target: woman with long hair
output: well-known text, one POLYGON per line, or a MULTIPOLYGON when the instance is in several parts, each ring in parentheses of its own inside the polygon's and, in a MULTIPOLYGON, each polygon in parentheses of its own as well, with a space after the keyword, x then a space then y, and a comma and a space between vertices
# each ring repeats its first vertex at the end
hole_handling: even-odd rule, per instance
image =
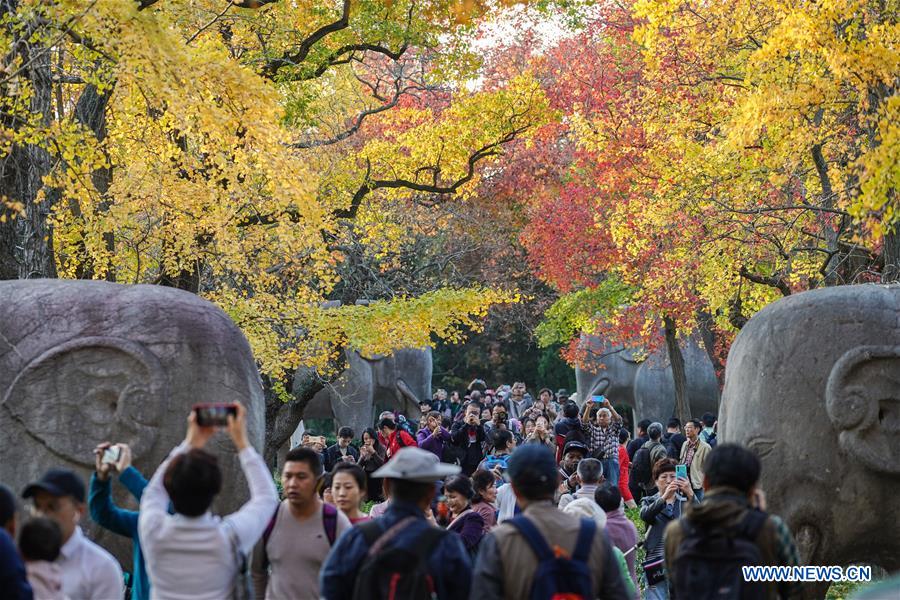
POLYGON ((375 429, 370 427, 365 429, 362 433, 360 441, 359 452, 360 454, 357 463, 364 471, 366 476, 366 485, 369 495, 369 499, 379 502, 384 501, 381 482, 373 480, 372 474, 385 463, 386 453, 384 448, 379 441, 375 429))

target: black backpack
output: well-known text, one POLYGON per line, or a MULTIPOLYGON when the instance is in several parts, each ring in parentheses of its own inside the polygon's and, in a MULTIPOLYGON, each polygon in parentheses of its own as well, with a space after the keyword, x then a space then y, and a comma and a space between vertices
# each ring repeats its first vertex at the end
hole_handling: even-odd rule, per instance
POLYGON ((662 437, 661 442, 665 448, 667 453, 668 457, 673 459, 677 461, 679 458, 678 448, 677 447, 672 439, 674 435, 668 433, 662 437))
POLYGON ((645 447, 641 447, 635 454, 632 461, 630 469, 630 480, 645 488, 650 483, 652 476, 652 467, 650 461, 650 451, 645 447))
POLYGON ((766 588, 763 582, 744 582, 742 566, 762 565, 762 555, 755 541, 768 517, 766 513, 750 508, 736 528, 731 529, 717 528, 705 528, 691 523, 690 519, 681 519, 684 536, 678 548, 674 565, 676 578, 673 598, 697 600, 762 600, 766 598, 766 588))
POLYGON ((431 600, 438 597, 433 578, 428 572, 427 559, 438 542, 447 532, 442 529, 430 526, 420 533, 410 548, 399 547, 390 543, 398 532, 417 521, 417 517, 406 517, 387 530, 383 530, 381 520, 374 520, 358 525, 369 549, 358 569, 352 597, 355 600, 431 600))

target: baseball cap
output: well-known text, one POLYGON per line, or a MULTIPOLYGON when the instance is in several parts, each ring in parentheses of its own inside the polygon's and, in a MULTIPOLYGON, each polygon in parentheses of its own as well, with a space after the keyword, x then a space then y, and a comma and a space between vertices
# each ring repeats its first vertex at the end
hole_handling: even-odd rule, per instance
POLYGON ((54 468, 47 470, 39 480, 28 485, 24 490, 22 494, 22 498, 29 498, 34 496, 37 492, 43 490, 56 497, 71 496, 76 500, 83 503, 85 500, 85 489, 84 484, 80 477, 72 471, 67 469, 54 468))
POLYGON ((512 482, 519 485, 544 484, 557 479, 557 466, 553 452, 543 444, 525 444, 515 449, 507 463, 506 477, 512 482))
POLYGON ((556 393, 557 397, 569 397, 570 395, 566 388, 561 388, 556 393))
POLYGON ((589 452, 588 446, 579 440, 575 439, 567 442, 564 447, 563 454, 567 453, 571 450, 579 450, 583 452, 586 457, 589 452))
POLYGON ((398 479, 419 482, 433 482, 448 476, 459 474, 461 470, 460 466, 441 463, 436 455, 431 452, 415 447, 403 447, 393 456, 391 460, 373 473, 372 477, 381 478, 398 479))

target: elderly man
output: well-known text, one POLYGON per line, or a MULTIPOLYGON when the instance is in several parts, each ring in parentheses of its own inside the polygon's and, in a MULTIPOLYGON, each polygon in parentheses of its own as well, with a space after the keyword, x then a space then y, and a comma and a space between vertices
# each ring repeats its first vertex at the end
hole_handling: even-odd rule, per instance
POLYGON ((699 501, 703 500, 703 492, 704 468, 707 457, 712 449, 700 436, 702 429, 701 421, 693 419, 684 425, 687 440, 682 446, 680 456, 680 463, 686 465, 691 486, 699 501))
POLYGON ((590 422, 590 412, 596 404, 595 398, 588 399, 585 403, 582 414, 582 430, 588 437, 591 456, 601 461, 606 478, 612 485, 617 486, 619 474, 618 453, 618 436, 622 426, 622 418, 615 410, 607 398, 601 396, 601 406, 596 414, 596 422, 590 422))
POLYGON ((407 447, 399 450, 394 458, 374 473, 374 477, 387 479, 386 489, 392 501, 382 517, 354 527, 340 537, 328 557, 320 574, 320 593, 325 600, 341 600, 375 592, 374 587, 391 586, 398 598, 409 597, 410 591, 407 587, 414 579, 415 561, 398 564, 389 561, 391 556, 409 556, 424 559, 424 569, 433 588, 434 595, 439 598, 467 598, 471 583, 471 562, 459 535, 432 526, 426 518, 436 491, 435 482, 461 471, 458 466, 441 463, 433 453, 415 447, 407 447), (377 545, 377 552, 369 551, 377 545))
POLYGON ((579 482, 579 487, 577 491, 573 493, 566 493, 561 495, 558 504, 560 510, 564 509, 568 504, 577 499, 582 498, 587 498, 593 501, 595 492, 598 487, 603 476, 603 469, 599 460, 591 458, 586 458, 579 461, 576 470, 579 482))

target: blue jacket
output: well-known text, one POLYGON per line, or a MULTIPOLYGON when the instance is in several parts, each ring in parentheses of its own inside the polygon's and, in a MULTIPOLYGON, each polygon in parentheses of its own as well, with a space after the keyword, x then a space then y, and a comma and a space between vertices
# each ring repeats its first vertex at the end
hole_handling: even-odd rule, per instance
MULTIPOLYGON (((320 574, 320 596, 326 600, 342 600, 352 598, 356 575, 369 549, 360 530, 354 527, 341 536, 327 558, 320 574)), ((429 573, 433 578, 438 598, 445 600, 468 599, 472 578, 472 568, 470 558, 459 536, 454 534, 447 534, 436 544, 427 561, 429 573)), ((386 530, 401 520, 412 515, 418 517, 417 521, 405 527, 395 537, 393 543, 401 547, 411 546, 414 539, 427 528, 432 526, 425 519, 424 513, 417 506, 394 500, 379 520, 386 530)))
MULTIPOLYGON (((147 600, 150 596, 150 585, 148 579, 138 533, 138 512, 119 508, 114 503, 111 496, 111 478, 101 482, 94 473, 90 479, 89 498, 89 510, 92 519, 103 528, 123 536, 130 537, 133 542, 133 551, 132 600, 147 600)), ((139 503, 148 482, 136 468, 130 466, 119 475, 119 480, 139 503)))
POLYGON ((0 527, 0 590, 2 597, 12 600, 32 600, 33 596, 32 589, 27 579, 25 567, 12 538, 4 528, 0 527))

